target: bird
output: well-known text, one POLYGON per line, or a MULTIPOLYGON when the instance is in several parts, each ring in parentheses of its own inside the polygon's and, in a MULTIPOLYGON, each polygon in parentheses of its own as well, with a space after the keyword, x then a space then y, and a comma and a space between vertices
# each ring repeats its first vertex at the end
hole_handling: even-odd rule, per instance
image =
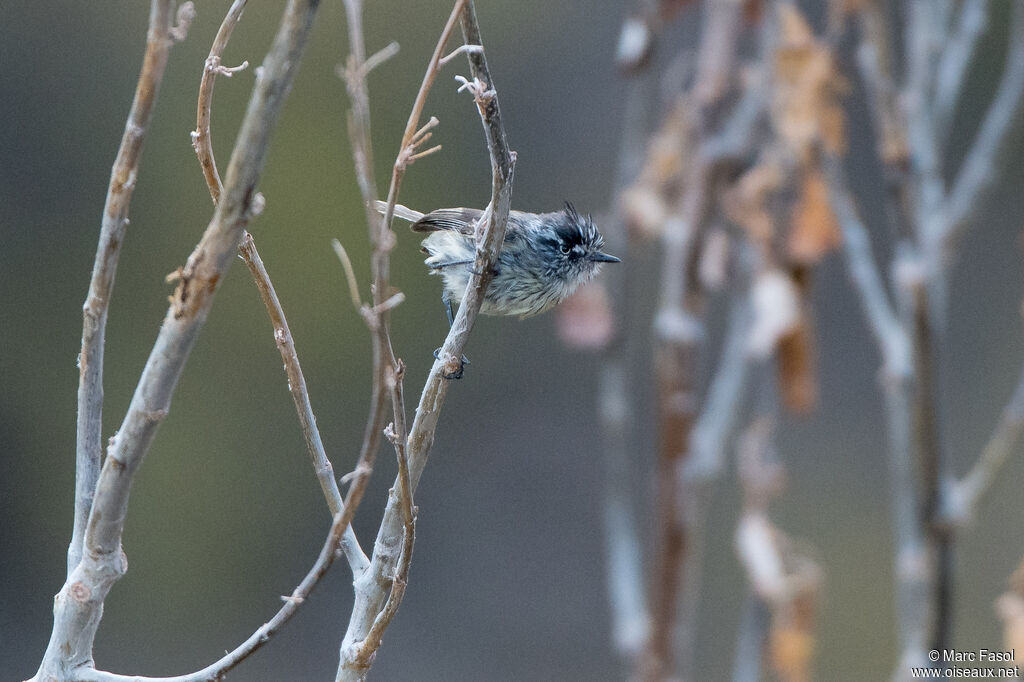
MULTIPOLYGON (((549 310, 567 298, 580 286, 593 278, 604 263, 619 263, 621 259, 603 252, 604 240, 590 216, 583 216, 567 201, 562 211, 538 213, 510 210, 503 243, 492 279, 484 295, 480 314, 531 317, 549 310)), ((411 231, 426 234, 420 249, 428 256, 424 262, 431 272, 443 278, 442 300, 451 324, 453 303, 461 304, 473 271, 476 251, 475 226, 484 216, 484 211, 470 208, 442 208, 425 214, 397 204, 393 215, 411 223, 411 231)), ((377 210, 384 214, 386 203, 377 201, 377 210)))

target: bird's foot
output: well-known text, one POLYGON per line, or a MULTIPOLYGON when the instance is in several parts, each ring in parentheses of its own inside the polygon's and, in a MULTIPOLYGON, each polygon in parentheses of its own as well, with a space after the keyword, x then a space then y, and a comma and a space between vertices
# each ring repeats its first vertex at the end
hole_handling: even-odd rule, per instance
MULTIPOLYGON (((464 373, 465 365, 471 364, 470 360, 463 354, 461 359, 457 359, 453 356, 448 356, 443 367, 443 377, 448 380, 454 380, 461 379, 464 373)), ((434 359, 442 359, 440 355, 442 348, 438 348, 433 353, 434 359)))

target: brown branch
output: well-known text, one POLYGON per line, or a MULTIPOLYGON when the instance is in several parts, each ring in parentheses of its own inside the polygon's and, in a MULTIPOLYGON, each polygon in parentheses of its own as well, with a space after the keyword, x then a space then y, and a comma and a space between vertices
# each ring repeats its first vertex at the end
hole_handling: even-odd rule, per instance
POLYGON ((210 135, 210 126, 214 86, 218 73, 228 76, 248 65, 247 61, 234 69, 227 69, 221 66, 221 57, 235 27, 241 18, 248 0, 234 0, 219 28, 205 63, 199 91, 196 129, 192 134, 193 147, 199 159, 214 205, 218 200, 223 187, 215 162, 210 135))
MULTIPOLYGON (((478 239, 474 273, 453 324, 427 379, 406 444, 408 456, 408 491, 415 489, 430 452, 438 420, 450 382, 447 378, 458 364, 479 310, 503 241, 511 198, 511 186, 515 156, 507 147, 496 94, 483 51, 467 51, 473 80, 486 86, 474 93, 486 136, 492 164, 492 190, 490 218, 478 239)), ((393 591, 400 554, 394 549, 408 541, 407 515, 402 511, 401 495, 389 498, 378 534, 370 567, 355 583, 356 599, 341 650, 338 680, 363 680, 372 662, 372 651, 364 644, 373 625, 385 607, 388 593, 393 591)), ((481 45, 477 21, 472 3, 458 0, 442 38, 446 39, 449 28, 460 16, 466 44, 481 45)), ((428 88, 436 76, 436 68, 443 54, 443 45, 440 41, 431 61, 421 89, 428 88)), ((402 143, 412 138, 417 131, 416 123, 423 104, 419 94, 402 143)), ((390 224, 398 189, 393 182, 393 189, 389 193, 385 224, 390 224)), ((404 486, 401 474, 396 486, 400 491, 404 486)), ((400 172, 402 155, 401 151, 395 169, 400 172)), ((403 152, 409 148, 403 143, 403 152)))
MULTIPOLYGON (((81 560, 87 520, 91 509, 102 456, 103 365, 106 322, 121 248, 127 228, 130 203, 137 180, 142 150, 172 44, 172 15, 174 4, 171 0, 153 0, 151 4, 145 54, 133 101, 112 171, 103 211, 100 234, 87 297, 83 307, 82 345, 78 363, 80 374, 77 415, 76 476, 73 531, 67 558, 68 576, 81 560)), ((179 8, 180 36, 194 14, 192 3, 187 1, 179 8)))
POLYGON ((349 121, 349 134, 373 252, 371 256, 372 306, 362 308, 372 334, 372 377, 371 403, 362 445, 345 504, 353 513, 362 501, 380 447, 389 393, 396 426, 402 429, 395 436, 405 439, 405 407, 402 398, 400 362, 394 354, 385 302, 390 296, 390 252, 397 241, 391 225, 401 181, 419 146, 428 139, 429 129, 438 123, 434 118, 421 130, 419 123, 428 93, 441 68, 440 62, 463 3, 457 3, 439 39, 414 102, 393 168, 386 210, 383 217, 377 216, 376 205, 377 190, 373 174, 373 161, 370 139, 369 101, 366 82, 367 69, 362 24, 362 3, 358 0, 345 0, 351 54, 343 74, 352 103, 349 121), (389 376, 398 378, 389 384, 389 376))
MULTIPOLYGON (((658 487, 656 498, 659 540, 652 597, 651 630, 645 650, 637 662, 637 674, 641 679, 660 680, 672 675, 672 645, 684 576, 691 530, 686 510, 691 503, 681 473, 690 454, 690 440, 698 409, 696 366, 698 348, 704 332, 700 293, 697 287, 694 266, 706 220, 711 212, 716 161, 700 154, 692 163, 676 213, 664 226, 661 297, 654 325, 656 343, 655 364, 658 388, 658 487)), ((707 113, 725 93, 725 85, 731 82, 734 59, 722 57, 735 51, 741 6, 732 0, 712 0, 707 3, 698 54, 699 78, 692 87, 698 109, 697 135, 710 133, 707 113)), ((688 650, 680 653, 688 658, 688 650)))
MULTIPOLYGON (((250 272, 259 291, 273 326, 275 343, 281 355, 288 380, 288 387, 294 402, 309 455, 332 517, 342 511, 344 505, 331 462, 327 456, 318 430, 292 335, 278 297, 251 235, 246 232, 238 251, 250 272)), ((216 206, 223 189, 213 153, 210 126, 214 88, 217 73, 230 76, 232 72, 244 68, 247 62, 233 70, 220 67, 221 56, 248 0, 235 0, 225 17, 216 36, 205 64, 197 101, 197 128, 192 134, 193 146, 201 165, 212 198, 216 206)), ((341 545, 354 575, 358 575, 368 565, 368 559, 362 550, 352 529, 350 525, 345 528, 341 545)), ((262 195, 256 194, 257 205, 262 205, 262 195)))

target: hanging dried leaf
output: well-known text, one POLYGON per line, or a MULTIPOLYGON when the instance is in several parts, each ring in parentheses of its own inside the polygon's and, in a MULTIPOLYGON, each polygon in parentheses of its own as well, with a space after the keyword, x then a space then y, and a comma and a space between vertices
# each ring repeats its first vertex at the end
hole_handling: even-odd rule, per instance
POLYGON ((781 43, 776 55, 776 79, 772 102, 772 120, 776 131, 795 155, 802 160, 808 159, 817 143, 821 142, 831 152, 842 155, 846 146, 842 111, 837 98, 848 90, 848 84, 838 72, 829 46, 816 40, 808 24, 797 8, 792 3, 781 3, 780 8, 781 43))
POLYGON ((770 270, 757 275, 752 286, 752 301, 754 318, 748 341, 748 349, 754 357, 764 359, 771 354, 780 338, 791 332, 800 320, 800 300, 798 291, 792 279, 780 270, 770 270))
POLYGON ((744 174, 723 196, 723 207, 729 219, 745 228, 753 242, 761 244, 768 244, 775 232, 773 214, 769 209, 769 201, 772 194, 782 186, 785 180, 785 175, 780 165, 772 161, 763 161, 744 174))
POLYGON ((779 339, 777 351, 777 365, 782 399, 787 408, 796 414, 807 414, 816 407, 818 395, 817 368, 813 325, 805 312, 795 327, 779 339))
POLYGON ((797 263, 803 265, 814 265, 826 254, 839 246, 841 239, 841 233, 830 203, 827 185, 819 169, 815 167, 804 174, 799 196, 793 211, 793 222, 788 236, 787 251, 790 258, 797 263))
POLYGON ((692 156, 693 134, 693 112, 686 98, 680 97, 657 132, 652 135, 643 167, 635 183, 623 192, 620 198, 620 209, 631 231, 643 238, 653 238, 660 235, 669 212, 669 206, 683 190, 682 184, 686 169, 692 156))
POLYGON ((812 671, 815 642, 815 615, 817 596, 817 589, 815 585, 803 593, 795 596, 790 603, 779 609, 773 619, 770 640, 770 663, 777 677, 781 682, 808 682, 813 679, 812 671))
POLYGON ((1009 581, 1009 590, 998 598, 996 605, 996 611, 1004 626, 1004 644, 1007 649, 1014 651, 1014 665, 1021 665, 1024 661, 1024 561, 1012 575, 1009 581))

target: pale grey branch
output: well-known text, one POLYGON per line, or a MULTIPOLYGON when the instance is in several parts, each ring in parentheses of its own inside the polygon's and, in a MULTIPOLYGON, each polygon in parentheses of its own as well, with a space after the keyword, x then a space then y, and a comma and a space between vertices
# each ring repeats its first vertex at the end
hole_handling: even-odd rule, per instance
POLYGON ((938 238, 945 241, 947 249, 951 248, 973 220, 980 208, 980 197, 996 180, 998 159, 1004 147, 1004 142, 1018 120, 1024 96, 1024 0, 1015 0, 1009 34, 1009 42, 1003 74, 995 97, 991 103, 967 157, 960 168, 942 207, 938 238))
POLYGON ((955 22, 955 28, 945 45, 942 55, 937 67, 934 97, 932 108, 934 113, 934 132, 941 147, 949 136, 964 86, 966 73, 971 64, 980 38, 987 26, 989 0, 963 0, 955 22))
MULTIPOLYGON (((490 218, 478 243, 474 273, 450 331, 428 376, 406 444, 409 464, 409 491, 415 490, 431 449, 438 420, 450 383, 449 377, 459 363, 467 340, 483 301, 483 295, 493 275, 493 269, 503 241, 511 199, 511 187, 515 156, 507 146, 496 94, 476 100, 484 127, 491 159, 493 176, 490 218)), ((364 680, 373 659, 365 655, 363 644, 393 589, 407 527, 399 495, 391 495, 378 533, 370 568, 355 581, 356 599, 341 650, 337 680, 364 680)), ((458 0, 451 16, 461 19, 465 43, 482 46, 473 3, 458 0)), ((495 89, 482 51, 467 52, 473 77, 495 89)), ((439 43, 430 64, 436 64, 443 54, 443 43, 439 43)), ((423 80, 426 88, 433 81, 432 66, 423 80)), ((393 212, 395 192, 388 192, 389 213, 393 212)), ((415 123, 407 127, 405 139, 417 128, 415 123)), ((418 118, 421 105, 416 104, 411 118, 418 118)), ((400 479, 395 489, 402 490, 400 479)))
POLYGON ((1014 451, 1024 427, 1024 370, 1023 368, 1013 394, 1003 411, 998 425, 976 461, 968 473, 952 486, 950 514, 954 520, 962 524, 969 523, 977 512, 981 502, 996 480, 1000 470, 1014 451))
MULTIPOLYGON (((53 632, 36 679, 66 679, 74 670, 91 666, 93 643, 107 592, 126 570, 121 541, 131 486, 138 468, 168 410, 177 381, 211 307, 216 290, 234 256, 251 213, 272 133, 300 62, 318 4, 317 0, 290 0, 277 35, 256 83, 227 172, 224 192, 208 228, 183 269, 164 322, 119 431, 112 441, 101 471, 85 535, 83 557, 55 599, 53 632)), ((155 11, 168 9, 166 4, 155 4, 155 11)))
MULTIPOLYGON (((102 453, 103 365, 106 322, 121 248, 128 225, 128 213, 137 178, 142 149, 172 44, 170 33, 174 3, 170 0, 153 0, 151 4, 145 56, 132 104, 112 171, 104 207, 98 244, 87 298, 83 306, 83 329, 81 350, 78 361, 80 375, 77 412, 76 477, 73 531, 67 558, 67 572, 69 576, 81 559, 86 526, 99 476, 102 453)), ((192 8, 188 2, 183 8, 192 8)))

